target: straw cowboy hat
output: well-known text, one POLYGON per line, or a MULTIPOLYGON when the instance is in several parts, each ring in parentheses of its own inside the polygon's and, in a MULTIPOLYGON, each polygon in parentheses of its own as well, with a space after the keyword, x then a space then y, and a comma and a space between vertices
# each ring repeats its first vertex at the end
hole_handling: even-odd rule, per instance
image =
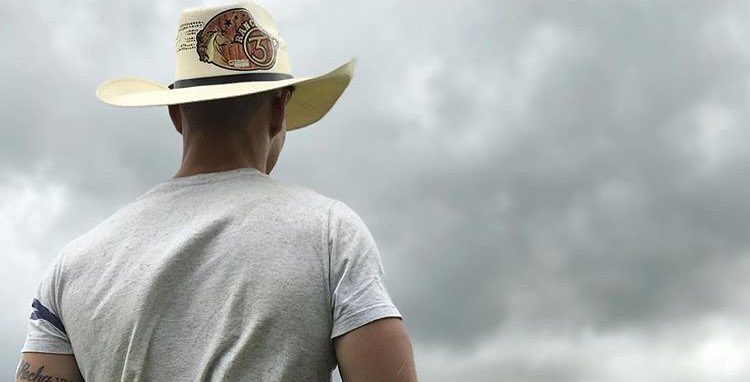
POLYGON ((176 73, 174 82, 167 86, 149 80, 134 78, 123 78, 107 81, 98 87, 96 94, 101 101, 116 106, 134 107, 171 105, 246 95, 294 85, 294 90, 286 108, 287 130, 291 131, 316 122, 326 114, 348 86, 353 74, 354 59, 327 73, 316 77, 292 77, 287 47, 271 15, 258 5, 249 1, 225 6, 187 9, 181 13, 176 41, 176 73))

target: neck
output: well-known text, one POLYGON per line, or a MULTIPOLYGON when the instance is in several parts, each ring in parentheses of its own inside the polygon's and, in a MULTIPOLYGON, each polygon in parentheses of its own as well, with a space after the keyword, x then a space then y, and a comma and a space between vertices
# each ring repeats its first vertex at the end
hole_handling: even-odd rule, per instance
POLYGON ((195 134, 183 136, 183 155, 180 168, 173 178, 183 177, 203 173, 225 171, 240 168, 253 167, 264 173, 268 174, 267 170, 269 148, 269 144, 258 143, 246 136, 216 136, 195 134))

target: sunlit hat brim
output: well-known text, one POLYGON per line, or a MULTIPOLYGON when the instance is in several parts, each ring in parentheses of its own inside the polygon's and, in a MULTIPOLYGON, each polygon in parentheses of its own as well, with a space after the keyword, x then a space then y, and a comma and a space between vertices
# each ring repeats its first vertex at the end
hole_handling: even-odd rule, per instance
POLYGON ((286 109, 287 130, 291 131, 311 124, 324 117, 343 93, 352 79, 355 60, 352 60, 325 74, 315 77, 292 78, 273 81, 258 81, 196 86, 175 89, 149 80, 136 78, 120 78, 105 82, 97 88, 96 95, 101 101, 114 106, 131 107, 165 106, 247 95, 294 85, 295 89, 286 109))

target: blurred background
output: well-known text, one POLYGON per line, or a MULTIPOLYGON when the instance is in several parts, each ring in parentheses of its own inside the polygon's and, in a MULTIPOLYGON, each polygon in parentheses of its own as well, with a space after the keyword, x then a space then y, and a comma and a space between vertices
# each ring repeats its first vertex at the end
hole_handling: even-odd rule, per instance
MULTIPOLYGON (((368 225, 380 248, 388 291, 403 314, 413 342, 420 381, 750 381, 750 277, 749 195, 750 135, 750 3, 722 1, 425 1, 276 0, 260 2, 275 16, 288 43, 296 76, 317 75, 356 56, 358 63, 352 85, 327 117, 311 127, 290 133, 273 177, 305 186, 348 203, 368 225)), ((100 104, 93 93, 100 82, 118 76, 146 77, 171 84, 174 69, 173 46, 180 8, 219 3, 133 0, 127 2, 3 0, 0 4, 0 283, 0 375, 12 376, 25 335, 30 303, 42 272, 63 246, 154 185, 173 176, 180 161, 181 138, 172 127, 165 108, 121 109, 100 104)))

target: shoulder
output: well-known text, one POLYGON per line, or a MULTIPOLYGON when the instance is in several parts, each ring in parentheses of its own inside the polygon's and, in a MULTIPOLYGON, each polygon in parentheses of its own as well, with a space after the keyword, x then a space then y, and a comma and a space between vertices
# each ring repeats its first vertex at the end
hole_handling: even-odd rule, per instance
POLYGON ((296 200, 298 204, 307 208, 314 208, 316 212, 315 215, 322 215, 325 219, 329 230, 367 230, 365 223, 358 213, 346 202, 340 199, 320 194, 320 193, 307 187, 294 185, 293 187, 296 200))
POLYGON ((324 194, 307 186, 297 184, 279 180, 273 178, 269 178, 269 183, 274 189, 272 195, 283 204, 296 209, 303 209, 328 214, 334 204, 341 204, 342 202, 335 198, 324 194))
POLYGON ((306 220, 317 225, 322 224, 330 237, 348 237, 356 233, 363 233, 367 235, 371 235, 366 224, 360 215, 350 204, 343 200, 323 194, 306 186, 281 182, 273 180, 278 188, 274 193, 276 201, 275 211, 280 214, 291 218, 297 221, 306 220))

